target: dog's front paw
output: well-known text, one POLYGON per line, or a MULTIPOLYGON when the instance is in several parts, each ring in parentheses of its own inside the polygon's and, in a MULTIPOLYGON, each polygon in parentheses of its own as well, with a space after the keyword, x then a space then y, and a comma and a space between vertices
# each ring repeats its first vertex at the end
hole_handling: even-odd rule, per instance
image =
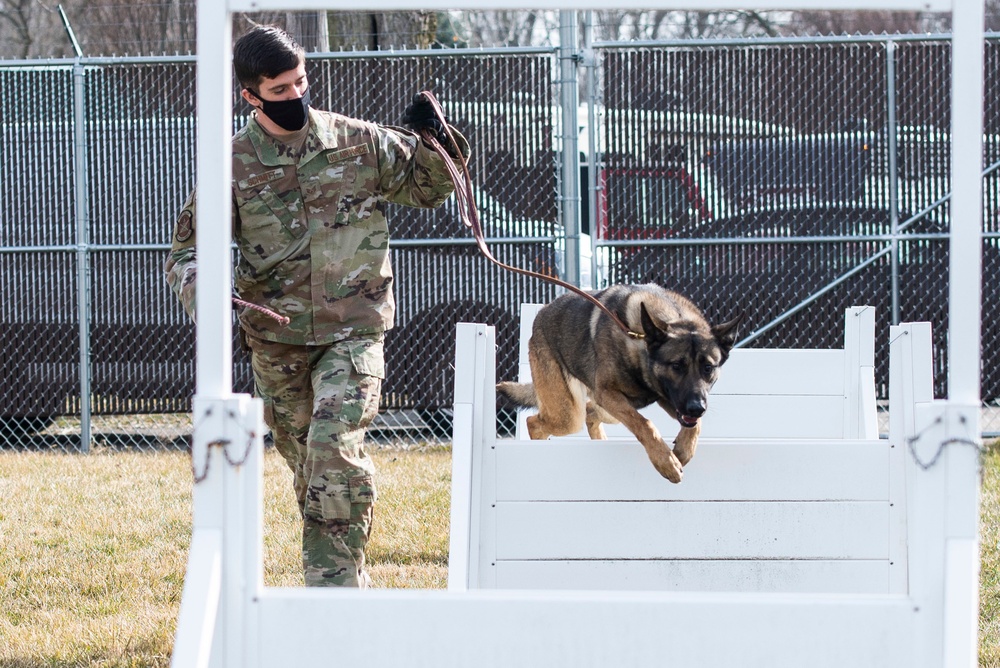
POLYGON ((682 466, 688 464, 694 456, 698 442, 698 434, 690 435, 688 433, 694 430, 683 429, 674 442, 673 454, 677 457, 682 466))
POLYGON ((683 476, 683 468, 680 462, 670 449, 665 446, 663 449, 653 452, 649 452, 650 459, 655 469, 665 478, 674 483, 680 483, 683 476))

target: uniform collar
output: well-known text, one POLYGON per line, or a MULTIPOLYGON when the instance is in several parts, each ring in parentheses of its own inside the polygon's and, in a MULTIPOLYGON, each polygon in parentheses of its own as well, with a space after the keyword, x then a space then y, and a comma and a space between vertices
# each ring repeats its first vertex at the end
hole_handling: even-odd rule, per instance
POLYGON ((300 164, 307 162, 326 150, 344 145, 345 136, 342 125, 334 121, 339 117, 334 114, 321 114, 310 107, 309 112, 309 131, 304 144, 305 152, 298 158, 285 144, 277 140, 266 132, 253 115, 247 125, 247 131, 260 163, 265 166, 271 167, 300 164))

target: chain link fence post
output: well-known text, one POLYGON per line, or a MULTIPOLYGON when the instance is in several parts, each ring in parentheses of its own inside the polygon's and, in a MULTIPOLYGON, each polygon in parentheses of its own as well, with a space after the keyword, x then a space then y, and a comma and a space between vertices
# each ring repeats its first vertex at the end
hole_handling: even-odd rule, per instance
POLYGON ((598 206, 599 202, 598 191, 599 156, 597 140, 598 106, 599 102, 597 76, 596 54, 593 47, 594 37, 594 25, 593 12, 588 10, 584 13, 583 30, 583 51, 581 63, 585 73, 585 88, 587 99, 587 144, 586 148, 587 180, 587 220, 580 222, 590 235, 590 285, 584 287, 599 289, 604 286, 600 271, 601 266, 598 260, 598 248, 596 242, 598 238, 598 206))
POLYGON ((570 10, 560 10, 560 38, 559 55, 560 67, 559 90, 562 120, 561 181, 560 195, 565 247, 564 280, 579 287, 581 280, 580 253, 580 173, 578 135, 579 131, 578 110, 579 101, 577 64, 579 59, 578 46, 577 12, 570 10))
POLYGON ((896 90, 896 43, 892 40, 888 40, 885 47, 886 57, 886 97, 887 129, 886 134, 888 181, 888 199, 891 235, 892 235, 890 268, 891 278, 891 325, 898 325, 900 321, 899 238, 899 181, 897 153, 898 149, 898 134, 896 90))
POLYGON ((91 441, 91 380, 90 347, 90 280, 89 216, 87 120, 85 109, 86 69, 78 58, 73 68, 74 142, 74 215, 76 223, 76 236, 78 280, 77 301, 79 324, 80 408, 80 429, 78 451, 89 454, 91 441))

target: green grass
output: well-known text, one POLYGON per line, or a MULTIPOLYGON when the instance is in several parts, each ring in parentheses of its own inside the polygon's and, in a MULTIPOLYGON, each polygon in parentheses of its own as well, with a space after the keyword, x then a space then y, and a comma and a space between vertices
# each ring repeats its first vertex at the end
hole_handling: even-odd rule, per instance
MULTIPOLYGON (((191 528, 191 475, 188 455, 176 452, 119 453, 82 456, 46 453, 0 453, 0 668, 99 666, 103 668, 168 666, 180 600, 191 528)), ((369 547, 370 572, 377 588, 444 588, 447 576, 450 458, 448 449, 424 451, 376 451, 380 499, 376 509, 376 524, 369 547)), ((270 586, 302 585, 299 545, 301 526, 290 485, 290 473, 273 449, 265 454, 265 583, 270 586)), ((981 647, 980 668, 1000 667, 1000 449, 995 443, 985 455, 982 495, 981 647)))

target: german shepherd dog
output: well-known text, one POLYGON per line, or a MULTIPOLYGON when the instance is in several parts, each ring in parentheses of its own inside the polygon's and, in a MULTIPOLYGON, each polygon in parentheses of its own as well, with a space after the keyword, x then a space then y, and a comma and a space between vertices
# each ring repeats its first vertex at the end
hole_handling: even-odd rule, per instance
POLYGON ((633 332, 644 334, 642 339, 630 337, 605 313, 580 295, 568 292, 541 309, 536 316, 528 346, 533 383, 500 382, 496 389, 521 407, 538 407, 538 414, 527 418, 528 433, 533 440, 571 434, 586 426, 591 439, 606 439, 602 423, 622 423, 639 439, 657 472, 672 482, 681 482, 684 467, 695 453, 710 390, 735 343, 737 330, 745 317, 742 313, 727 323, 711 326, 700 310, 687 298, 654 284, 634 286, 617 285, 593 294, 633 332), (681 425, 672 452, 654 425, 637 411, 655 402, 681 425))

